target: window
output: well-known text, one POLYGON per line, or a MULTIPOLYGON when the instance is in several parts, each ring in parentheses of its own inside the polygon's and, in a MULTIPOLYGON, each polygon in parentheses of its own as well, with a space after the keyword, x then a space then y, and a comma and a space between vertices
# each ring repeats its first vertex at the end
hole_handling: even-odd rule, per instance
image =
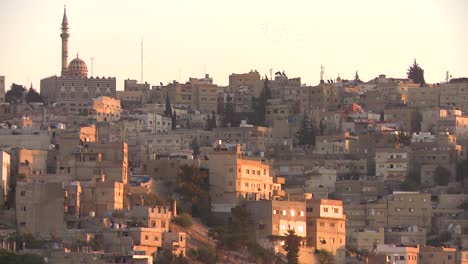
POLYGON ((26 191, 25 193, 25 191, 21 191, 20 194, 20 196, 25 196, 26 191))
POLYGON ((328 207, 324 207, 323 210, 324 212, 328 212, 328 207))
POLYGON ((295 216, 295 210, 291 210, 291 212, 290 210, 291 216, 295 216))
POLYGON ((319 222, 320 227, 324 227, 324 222, 319 222))
POLYGON ((335 223, 330 223, 330 227, 334 228, 335 227, 335 223))
POLYGON ((286 215, 286 210, 282 210, 282 215, 286 215))
POLYGON ((334 208, 334 213, 339 213, 339 209, 338 208, 334 208))
POLYGON ((278 225, 274 225, 273 228, 273 230, 278 230, 278 225))
POLYGON ((298 232, 303 232, 303 226, 298 226, 298 232))
POLYGON ((313 208, 312 207, 308 207, 307 209, 306 207, 306 212, 313 212, 313 208))
POLYGON ((286 230, 286 229, 285 225, 280 225, 280 230, 286 230))
POLYGON ((299 214, 300 216, 304 216, 304 211, 300 211, 299 214))
POLYGON ((149 236, 147 235, 145 235, 144 239, 147 240, 149 239, 149 236))

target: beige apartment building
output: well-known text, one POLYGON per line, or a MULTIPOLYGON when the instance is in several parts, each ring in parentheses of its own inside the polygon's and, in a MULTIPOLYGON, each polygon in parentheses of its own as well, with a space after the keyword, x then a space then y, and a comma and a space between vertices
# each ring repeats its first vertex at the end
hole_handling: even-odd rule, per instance
POLYGON ((307 237, 306 210, 306 205, 305 201, 290 201, 286 200, 282 201, 276 200, 262 200, 260 201, 250 201, 247 203, 247 207, 251 213, 253 221, 255 226, 257 242, 264 247, 267 248, 275 246, 270 239, 271 236, 284 236, 288 230, 294 230, 297 235, 301 237, 307 237))
POLYGON ((421 109, 428 108, 434 108, 439 107, 440 103, 439 97, 440 95, 440 86, 433 86, 431 87, 424 87, 412 89, 408 90, 407 99, 407 106, 413 108, 421 109))
POLYGON ((81 216, 86 216, 93 212, 96 217, 105 217, 107 212, 115 210, 122 210, 124 207, 124 185, 120 182, 79 182, 81 189, 81 193, 79 193, 81 216))
POLYGON ((386 181, 395 182, 404 182, 408 176, 409 168, 409 152, 405 149, 395 149, 376 149, 375 157, 376 169, 376 176, 386 181))
POLYGON ((213 129, 214 138, 223 142, 235 144, 241 144, 242 150, 246 151, 263 152, 267 152, 269 148, 272 143, 272 129, 268 127, 253 126, 240 124, 242 125, 240 127, 236 127, 224 128, 221 127, 213 129))
POLYGON ((346 245, 346 215, 344 214, 342 201, 338 200, 324 199, 312 199, 306 201, 307 233, 308 245, 320 250, 324 249, 329 251, 336 255, 338 250, 343 249, 346 245))
POLYGON ((366 250, 370 252, 372 250, 379 244, 384 243, 385 235, 384 228, 378 228, 374 229, 370 228, 347 228, 346 233, 346 245, 348 248, 352 248, 360 250, 366 250))
POLYGON ((120 120, 121 114, 122 109, 121 108, 120 100, 105 96, 102 96, 97 98, 93 99, 88 114, 94 119, 98 122, 107 122, 116 121, 120 120))
POLYGON ((400 264, 418 264, 419 256, 419 247, 409 247, 390 245, 382 244, 378 244, 375 251, 376 256, 370 256, 368 263, 371 264, 381 264, 385 263, 400 264))
POLYGON ((388 227, 398 227, 417 226, 420 228, 424 228, 428 233, 431 229, 432 208, 431 199, 431 195, 429 194, 414 192, 392 192, 394 193, 386 197, 388 214, 387 217, 388 221, 387 223, 388 227))
POLYGON ((16 219, 18 232, 25 234, 31 234, 38 238, 50 239, 51 237, 59 238, 63 236, 65 230, 64 209, 65 200, 61 182, 34 182, 18 182, 16 188, 16 219))
POLYGON ((462 263, 457 258, 457 248, 440 247, 424 246, 419 246, 419 264, 455 264, 462 263))
POLYGON ((451 83, 444 83, 440 85, 440 107, 454 107, 461 110, 463 112, 468 112, 468 81, 463 81, 451 80, 451 83))
POLYGON ((271 200, 286 195, 281 189, 281 185, 284 184, 284 178, 274 176, 270 174, 270 166, 262 160, 249 158, 242 153, 239 145, 231 148, 217 147, 213 152, 209 153, 208 158, 210 192, 212 212, 228 212, 242 200, 271 200))

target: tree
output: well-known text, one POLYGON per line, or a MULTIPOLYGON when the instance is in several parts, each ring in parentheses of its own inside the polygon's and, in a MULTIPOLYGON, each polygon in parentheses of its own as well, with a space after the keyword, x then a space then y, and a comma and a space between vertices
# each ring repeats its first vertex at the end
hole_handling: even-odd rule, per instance
POLYGON ((171 116, 171 118, 172 130, 176 130, 177 121, 177 117, 175 109, 173 113, 171 116))
POLYGON ((36 254, 18 254, 15 252, 8 251, 3 249, 0 249, 0 263, 7 264, 25 263, 26 264, 45 264, 45 263, 44 259, 40 256, 36 254))
POLYGON ((299 129, 296 134, 297 144, 303 146, 315 146, 315 139, 317 132, 315 127, 315 123, 310 120, 306 112, 305 111, 299 128, 299 129))
POLYGON ((324 249, 322 250, 317 250, 319 262, 321 264, 333 264, 333 257, 332 253, 324 249))
POLYGON ((43 102, 43 98, 41 96, 35 89, 31 87, 28 91, 26 95, 26 102, 30 103, 33 102, 43 102))
POLYGON ((23 99, 24 95, 25 91, 26 93, 26 89, 24 86, 17 84, 13 83, 10 90, 6 92, 5 97, 5 101, 11 104, 14 104, 21 103, 23 99))
POLYGON ((164 111, 165 116, 170 117, 172 117, 172 108, 169 95, 168 96, 168 92, 166 95, 165 108, 165 113, 164 111))
POLYGON ((294 230, 288 230, 284 239, 285 244, 284 244, 283 248, 287 251, 287 255, 286 256, 289 264, 298 264, 299 262, 299 248, 301 244, 301 240, 303 239, 297 235, 296 235, 294 230))
POLYGON ((224 127, 232 126, 234 123, 234 108, 232 102, 231 102, 228 97, 228 101, 225 105, 223 114, 222 125, 224 127))
POLYGON ((192 149, 192 154, 195 159, 197 159, 200 153, 200 147, 196 136, 195 136, 192 141, 191 145, 192 149))
POLYGON ((270 86, 268 78, 265 78, 264 85, 261 92, 260 96, 257 98, 252 98, 253 109, 255 113, 255 117, 254 124, 260 126, 261 126, 265 125, 266 113, 266 108, 268 99, 271 99, 271 93, 270 86))
POLYGON ((434 178, 434 182, 439 186, 446 186, 449 184, 450 180, 450 171, 443 167, 439 166, 434 170, 433 176, 434 178))
POLYGON ((407 75, 409 79, 413 80, 413 82, 420 84, 421 87, 425 86, 424 73, 424 71, 416 61, 416 59, 415 58, 413 65, 410 66, 407 72, 407 75))
POLYGON ((354 80, 356 81, 360 81, 359 74, 358 76, 358 71, 356 70, 355 76, 354 80))

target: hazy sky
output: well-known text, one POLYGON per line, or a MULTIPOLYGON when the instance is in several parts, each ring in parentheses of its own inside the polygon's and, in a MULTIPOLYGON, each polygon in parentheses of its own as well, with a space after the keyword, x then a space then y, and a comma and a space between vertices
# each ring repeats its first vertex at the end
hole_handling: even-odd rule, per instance
POLYGON ((263 75, 268 73, 270 69, 285 71, 289 77, 302 77, 303 83, 316 84, 319 80, 321 63, 325 66, 325 77, 336 78, 339 73, 342 78, 353 78, 357 69, 362 80, 368 80, 382 73, 392 77, 404 77, 408 67, 415 57, 424 70, 427 82, 438 82, 445 79, 445 70, 455 77, 468 76, 468 3, 464 0, 423 0, 419 1, 403 0, 382 1, 378 0, 300 0, 279 1, 273 0, 163 0, 81 0, 77 1, 41 0, 0 0, 0 75, 5 75, 8 87, 13 82, 24 84, 32 82, 37 89, 41 78, 60 73, 61 65, 61 53, 60 26, 63 13, 63 4, 67 5, 68 20, 70 25, 69 62, 78 53, 92 71, 90 57, 94 57, 94 75, 105 76, 117 76, 117 89, 123 89, 123 80, 129 78, 140 80, 140 41, 144 39, 144 80, 153 84, 166 83, 172 80, 186 81, 190 77, 202 77, 205 72, 213 76, 215 82, 222 85, 228 84, 228 74, 247 72, 251 69, 256 69, 263 75))

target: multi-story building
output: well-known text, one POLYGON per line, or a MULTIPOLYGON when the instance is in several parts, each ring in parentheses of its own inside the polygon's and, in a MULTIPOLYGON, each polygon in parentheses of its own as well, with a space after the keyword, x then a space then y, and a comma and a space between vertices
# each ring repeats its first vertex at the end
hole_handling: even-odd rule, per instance
POLYGON ((338 200, 324 199, 311 199, 306 201, 307 236, 309 245, 314 247, 319 250, 324 249, 336 254, 338 250, 343 249, 346 244, 346 217, 344 213, 342 201, 338 200))
POLYGON ((6 91, 5 87, 6 89, 5 82, 5 76, 0 76, 0 103, 6 102, 5 101, 5 95, 6 91))
POLYGON ((376 200, 382 197, 384 193, 384 183, 381 181, 377 181, 373 179, 361 179, 357 180, 340 180, 335 182, 335 192, 334 194, 336 198, 341 200, 345 203, 356 203, 365 202, 369 201, 376 200))
POLYGON ((352 248, 360 250, 366 250, 370 252, 372 250, 379 244, 385 243, 384 242, 385 235, 384 228, 378 228, 374 229, 370 228, 347 228, 346 233, 346 245, 348 248, 352 248))
POLYGON ((440 85, 440 107, 453 107, 459 109, 463 112, 468 112, 468 79, 453 79, 448 83, 444 83, 440 85))
POLYGON ((207 73, 204 78, 199 79, 195 78, 190 78, 189 81, 193 87, 194 95, 194 108, 201 112, 206 113, 217 112, 218 101, 219 87, 218 85, 213 84, 213 80, 207 73))
POLYGON ((449 264, 458 264, 460 260, 457 259, 457 249, 455 248, 443 247, 421 246, 419 248, 419 264, 442 264, 440 263, 449 264))
POLYGON ((120 182, 115 181, 109 182, 102 182, 92 181, 90 182, 79 182, 81 187, 81 193, 79 193, 81 215, 86 216, 93 212, 95 216, 101 218, 105 216, 109 212, 115 210, 123 210, 124 190, 124 185, 120 182))
POLYGON ((260 152, 267 152, 269 147, 272 143, 272 129, 268 127, 253 126, 244 124, 240 124, 242 125, 238 127, 222 128, 222 127, 213 129, 213 133, 215 138, 224 142, 236 144, 241 144, 243 150, 247 151, 260 152))
POLYGON ((368 264, 392 263, 397 264, 418 264, 419 256, 419 247, 410 247, 390 245, 382 244, 378 244, 375 251, 376 256, 372 255, 369 258, 368 264), (382 258, 378 258, 381 256, 382 258))
POLYGON ((392 192, 394 193, 386 197, 387 205, 387 227, 397 227, 418 226, 418 228, 424 228, 428 233, 431 229, 432 206, 430 194, 414 192, 392 192))
POLYGON ((285 201, 271 200, 262 200, 260 201, 250 201, 247 203, 247 207, 251 213, 253 222, 254 222, 256 233, 256 238, 259 244, 266 248, 271 246, 271 242, 270 237, 273 236, 277 237, 286 235, 288 230, 294 230, 297 236, 306 237, 307 233, 306 228, 306 205, 305 201, 291 201, 283 200, 285 201))
POLYGON ((232 148, 217 147, 213 152, 209 153, 208 158, 210 192, 212 212, 228 212, 242 200, 270 200, 286 195, 281 189, 281 185, 284 184, 284 178, 274 177, 270 174, 270 166, 264 161, 247 157, 241 151, 239 144, 232 148))
POLYGON ((426 87, 412 89, 409 90, 407 96, 407 106, 414 108, 422 109, 427 108, 434 108, 439 107, 440 101, 439 99, 440 95, 440 87, 436 86, 426 87))
POLYGON ((42 182, 35 181, 31 182, 18 182, 16 188, 16 194, 15 198, 16 206, 16 219, 18 231, 23 234, 31 234, 36 237, 48 239, 53 237, 58 238, 62 237, 65 230, 64 209, 65 200, 61 182, 42 182))
POLYGON ((376 176, 386 181, 393 182, 401 182, 405 181, 408 175, 409 169, 409 158, 408 151, 404 149, 377 149, 375 154, 376 172, 376 176))
POLYGON ((10 155, 6 152, 2 150, 0 150, 0 160, 1 164, 0 171, 0 192, 1 190, 0 198, 2 203, 3 203, 8 200, 8 196, 10 188, 10 159, 10 155))
POLYGON ((107 122, 116 121, 120 120, 121 114, 122 108, 121 110, 120 100, 105 96, 101 96, 92 100, 92 104, 89 108, 88 113, 92 118, 98 122, 107 122))

